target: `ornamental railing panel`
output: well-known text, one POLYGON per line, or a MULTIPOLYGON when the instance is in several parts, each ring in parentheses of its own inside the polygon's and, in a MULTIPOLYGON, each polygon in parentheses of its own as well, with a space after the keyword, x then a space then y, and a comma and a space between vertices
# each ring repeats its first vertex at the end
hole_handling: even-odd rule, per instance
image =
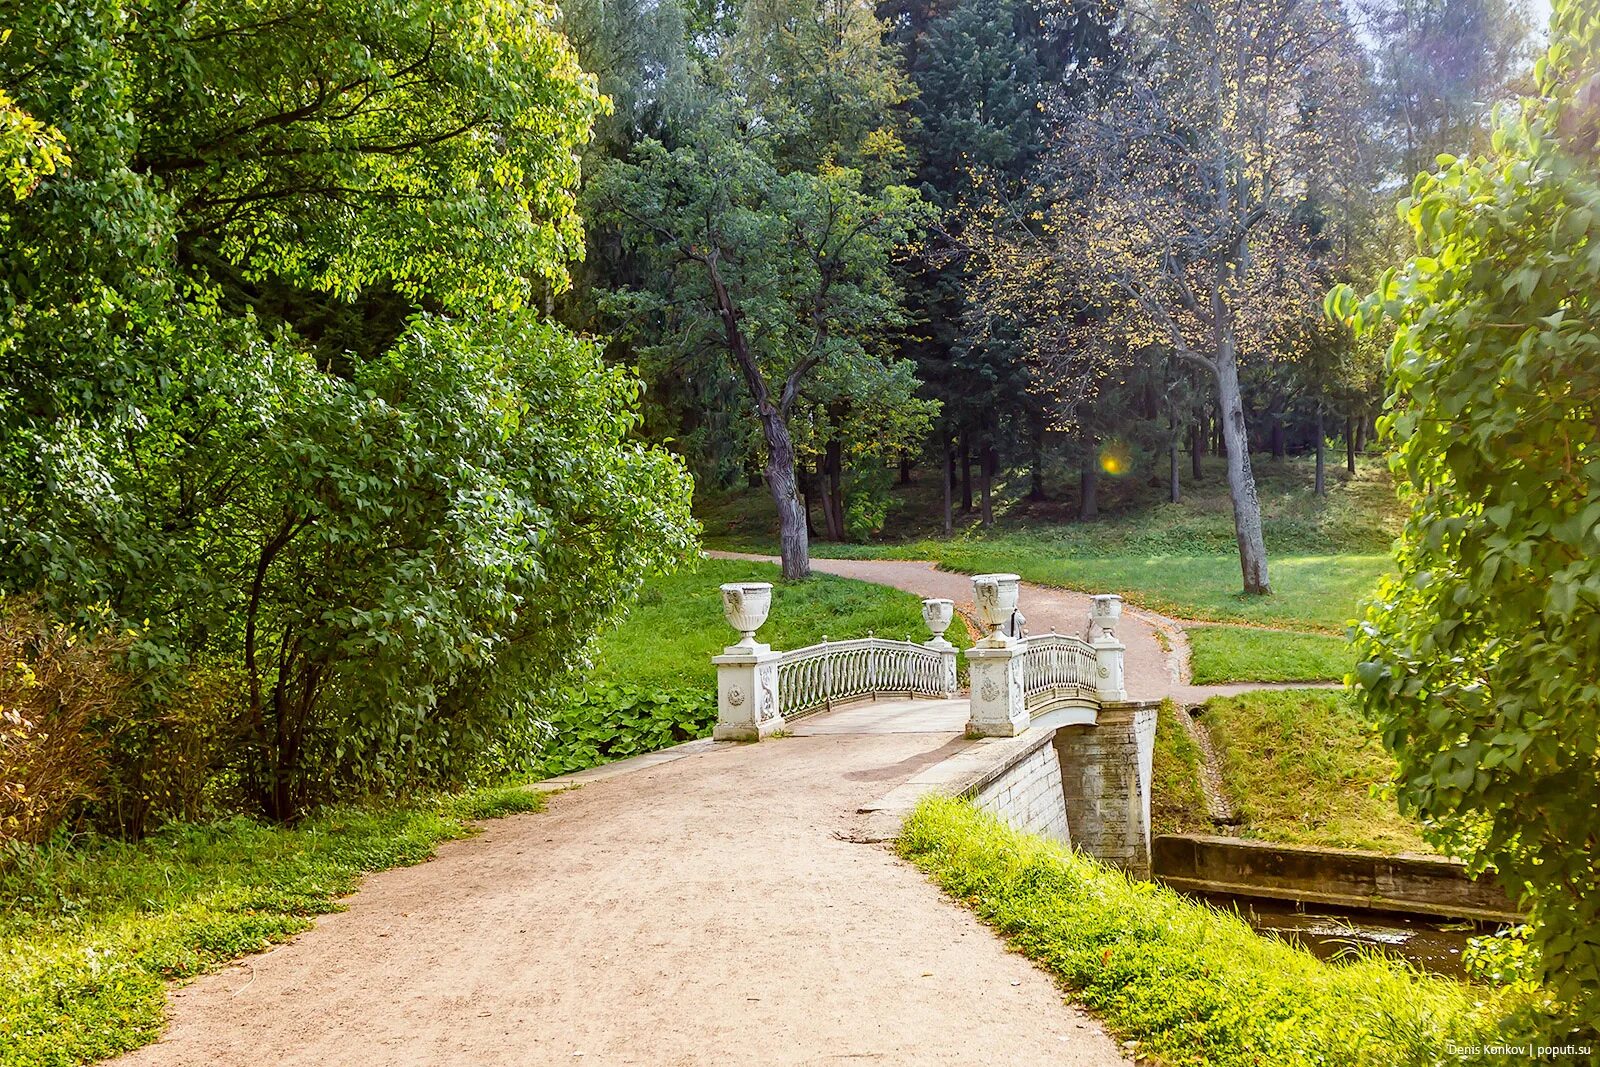
POLYGON ((835 642, 826 641, 782 654, 779 666, 779 699, 784 719, 791 719, 854 700, 884 696, 947 698, 956 694, 955 655, 912 642, 869 637, 835 642))
POLYGON ((1026 637, 1023 671, 1024 706, 1029 710, 1057 701, 1071 699, 1094 699, 1097 695, 1097 664, 1094 649, 1083 639, 1052 633, 1026 637))

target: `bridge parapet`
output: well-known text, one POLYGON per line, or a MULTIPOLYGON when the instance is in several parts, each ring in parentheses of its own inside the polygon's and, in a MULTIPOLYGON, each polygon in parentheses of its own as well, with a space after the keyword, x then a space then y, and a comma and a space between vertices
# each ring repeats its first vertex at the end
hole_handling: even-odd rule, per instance
POLYGON ((953 618, 953 602, 944 598, 924 599, 922 613, 932 638, 922 643, 869 636, 841 641, 826 640, 791 651, 776 651, 754 640, 754 633, 765 621, 771 605, 771 583, 728 583, 721 587, 726 618, 743 638, 712 660, 718 666, 719 718, 712 736, 725 740, 759 740, 782 728, 786 721, 849 702, 883 696, 949 698, 957 694, 956 647, 942 636, 953 618))

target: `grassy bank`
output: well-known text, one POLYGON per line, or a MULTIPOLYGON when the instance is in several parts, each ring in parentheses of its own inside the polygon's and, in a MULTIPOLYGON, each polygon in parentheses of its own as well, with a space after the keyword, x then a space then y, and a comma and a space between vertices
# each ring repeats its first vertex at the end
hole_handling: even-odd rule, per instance
POLYGON ((1425 1065, 1460 1061, 1446 1055, 1446 1047, 1513 1038, 1498 1026, 1507 999, 1484 990, 1420 974, 1398 963, 1370 957, 1334 966, 1275 939, 1260 937, 1236 916, 1193 902, 1151 883, 1136 883, 1068 849, 1015 831, 962 802, 938 797, 922 803, 907 821, 899 842, 900 852, 1060 981, 1117 1033, 1138 1042, 1138 1052, 1171 1067, 1295 1067, 1326 1064, 1425 1065))
POLYGON ((1311 690, 1251 693, 1208 701, 1203 715, 1221 762, 1222 776, 1245 835, 1280 842, 1397 852, 1429 850, 1415 821, 1401 814, 1384 788, 1394 775, 1394 764, 1343 692, 1311 690))
MULTIPOLYGON (((1341 691, 1291 690, 1260 692, 1209 700, 1202 715, 1220 763, 1222 786, 1240 824, 1228 832, 1257 840, 1324 847, 1368 849, 1387 853, 1431 851, 1416 821, 1401 814, 1387 791, 1395 766, 1341 691)), ((1199 785, 1201 755, 1177 717, 1186 712, 1164 708, 1157 727, 1152 787, 1152 826, 1154 833, 1215 833, 1199 785)))
POLYGON ((1158 716, 1154 746, 1151 791, 1151 825, 1153 834, 1176 833, 1212 833, 1216 830, 1209 816, 1201 784, 1202 755, 1199 748, 1191 738, 1178 717, 1187 713, 1168 700, 1163 703, 1158 716))
POLYGON ((472 820, 536 810, 541 797, 524 789, 503 786, 392 807, 346 807, 323 812, 293 828, 266 825, 241 817, 210 825, 171 825, 139 844, 95 838, 8 853, 0 875, 0 1061, 9 1067, 59 1067, 92 1062, 154 1041, 163 1025, 165 980, 190 977, 289 937, 309 926, 312 916, 341 909, 339 898, 353 891, 367 872, 421 862, 440 842, 470 835, 472 820))
POLYGON ((1193 682, 1198 685, 1249 681, 1272 682, 1308 682, 1339 681, 1353 668, 1354 662, 1349 643, 1344 637, 1317 633, 1298 633, 1237 626, 1189 627, 1187 634, 1191 650, 1190 664, 1193 682))

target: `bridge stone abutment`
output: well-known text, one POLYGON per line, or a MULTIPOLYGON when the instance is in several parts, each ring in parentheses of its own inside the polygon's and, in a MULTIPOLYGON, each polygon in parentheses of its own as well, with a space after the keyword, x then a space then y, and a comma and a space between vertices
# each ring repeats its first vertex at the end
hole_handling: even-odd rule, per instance
POLYGON ((1052 743, 1058 760, 1066 817, 1074 845, 1095 858, 1114 865, 1139 878, 1150 876, 1150 811, 1153 752, 1158 706, 1151 702, 1122 702, 1102 704, 1094 725, 1066 725, 1056 729, 1052 743))

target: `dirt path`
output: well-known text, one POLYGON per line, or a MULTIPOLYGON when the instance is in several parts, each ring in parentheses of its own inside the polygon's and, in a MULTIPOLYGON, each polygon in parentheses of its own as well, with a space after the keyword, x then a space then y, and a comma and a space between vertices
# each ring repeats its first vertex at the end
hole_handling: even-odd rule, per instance
MULTIPOLYGON (((1202 703, 1209 698, 1259 690, 1319 687, 1317 683, 1235 683, 1211 685, 1192 685, 1188 667, 1189 647, 1184 627, 1201 624, 1171 618, 1125 604, 1117 634, 1126 645, 1125 674, 1129 696, 1135 699, 1172 699, 1181 707, 1202 703)), ((902 589, 922 597, 940 597, 954 600, 957 608, 970 616, 973 610, 971 576, 939 570, 934 563, 924 561, 811 559, 813 570, 902 589)), ((1028 633, 1039 633, 1051 630, 1082 636, 1086 631, 1091 599, 1087 594, 1022 582, 1018 605, 1026 617, 1028 633)), ((718 558, 779 563, 777 556, 715 551, 706 554, 718 558)))
POLYGON ((699 743, 687 755, 556 795, 545 813, 495 820, 475 839, 443 846, 432 862, 371 876, 344 913, 328 916, 294 941, 177 990, 170 996, 171 1024, 163 1040, 117 1062, 129 1065, 346 1065, 741 1064, 1042 1064, 1101 1067, 1126 1062, 1099 1024, 1064 1001, 1052 982, 884 848, 847 842, 858 808, 966 743, 949 733, 906 733, 796 735, 751 746, 699 743))

